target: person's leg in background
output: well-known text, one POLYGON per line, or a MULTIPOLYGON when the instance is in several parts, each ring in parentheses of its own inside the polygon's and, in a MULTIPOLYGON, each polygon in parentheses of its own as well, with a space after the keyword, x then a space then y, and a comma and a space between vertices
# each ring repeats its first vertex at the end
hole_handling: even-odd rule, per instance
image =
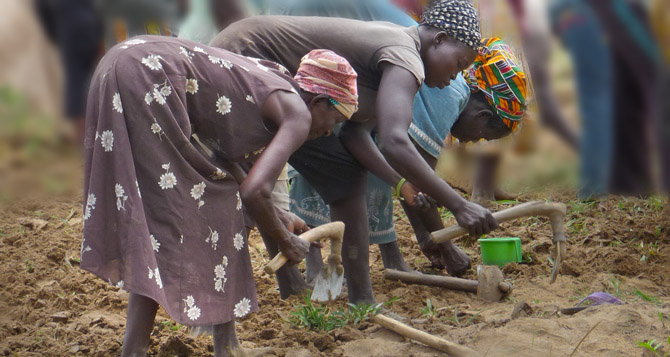
POLYGON ((622 0, 598 1, 588 0, 610 40, 614 60, 613 64, 615 93, 614 110, 615 119, 614 134, 615 139, 610 188, 611 193, 636 196, 646 195, 653 192, 654 181, 652 173, 652 132, 652 119, 657 107, 656 103, 659 75, 657 71, 660 58, 657 45, 652 36, 648 16, 644 7, 639 3, 622 0))
POLYGON ((582 0, 558 0, 553 2, 552 13, 552 21, 559 36, 570 53, 574 63, 578 92, 578 99, 582 123, 582 138, 580 148, 580 186, 578 194, 580 199, 587 199, 605 195, 607 193, 612 161, 614 116, 613 109, 613 82, 612 55, 603 29, 591 8, 582 0))
POLYGON ((101 23, 95 8, 94 2, 90 0, 61 0, 57 6, 56 12, 58 31, 58 41, 60 45, 64 66, 66 82, 65 87, 66 96, 65 115, 74 124, 75 132, 74 139, 79 145, 83 143, 86 100, 89 82, 98 59, 101 42, 101 23))

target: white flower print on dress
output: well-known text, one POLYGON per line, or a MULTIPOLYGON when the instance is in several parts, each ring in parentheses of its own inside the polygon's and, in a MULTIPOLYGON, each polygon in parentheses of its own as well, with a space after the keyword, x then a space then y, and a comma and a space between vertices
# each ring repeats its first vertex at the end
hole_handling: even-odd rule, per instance
POLYGON ((230 70, 233 66, 232 62, 231 62, 227 60, 223 60, 222 58, 221 63, 221 67, 225 68, 230 70))
POLYGON ((222 60, 223 59, 214 56, 209 55, 208 58, 213 64, 220 64, 222 60))
POLYGON ((165 85, 161 88, 160 92, 164 97, 168 97, 172 92, 172 88, 166 85, 165 85))
POLYGON ((142 59, 141 62, 145 65, 152 70, 158 70, 162 69, 162 65, 160 61, 163 58, 159 55, 149 55, 149 56, 142 59))
POLYGON ((151 267, 148 267, 149 272, 148 277, 150 279, 155 279, 156 282, 160 289, 164 289, 163 288, 162 280, 159 273, 159 269, 157 266, 154 271, 153 269, 152 271, 151 267))
POLYGON ((107 130, 103 132, 101 136, 101 144, 105 151, 105 152, 109 152, 113 151, 113 146, 114 138, 113 133, 111 130, 107 130))
POLYGON ((234 310, 234 314, 237 318, 241 318, 245 316, 249 313, 251 307, 250 305, 251 301, 247 298, 245 297, 239 302, 235 305, 234 310))
POLYGON ((179 53, 183 55, 187 58, 190 63, 193 57, 195 55, 182 46, 180 46, 180 50, 179 53))
POLYGON ((123 113, 123 109, 121 100, 120 93, 115 93, 113 96, 113 101, 112 101, 114 109, 115 110, 119 113, 123 113))
POLYGON ((92 211, 95 209, 96 200, 96 196, 92 193, 89 193, 86 204, 84 212, 84 220, 88 220, 91 216, 92 211))
POLYGON ((257 67, 266 72, 269 72, 270 69, 269 68, 265 66, 260 63, 260 59, 252 57, 249 57, 249 59, 255 63, 257 67))
POLYGON ((128 40, 124 42, 124 45, 135 45, 142 44, 146 43, 146 41, 141 39, 131 39, 133 40, 128 40))
POLYGON ((160 140, 162 141, 162 137, 164 134, 164 132, 162 128, 157 122, 155 118, 152 118, 154 122, 151 124, 150 128, 153 134, 154 134, 158 135, 160 140))
POLYGON ((187 79, 185 88, 187 93, 191 94, 193 95, 197 93, 199 89, 199 87, 198 83, 196 79, 187 79))
POLYGON ((201 313, 201 310, 195 304, 195 300, 192 295, 190 295, 185 299, 184 300, 185 304, 184 309, 184 313, 186 313, 190 320, 196 320, 200 317, 201 313))
POLYGON ((117 210, 120 211, 121 209, 125 210, 125 203, 128 198, 129 197, 125 195, 125 191, 124 189, 121 185, 117 183, 115 186, 115 193, 117 200, 117 210))
POLYGON ((198 52, 203 54, 207 54, 207 52, 202 48, 197 46, 193 48, 194 53, 195 52, 198 52))
POLYGON ((171 189, 175 187, 177 183, 177 179, 175 175, 171 172, 169 172, 170 167, 170 163, 162 165, 162 168, 166 170, 166 173, 161 175, 160 179, 158 183, 161 188, 161 189, 165 190, 167 189, 171 189))
POLYGON ((225 256, 223 256, 222 264, 216 265, 214 269, 215 277, 214 279, 215 283, 215 291, 224 292, 225 284, 227 280, 225 267, 226 268, 228 264, 228 258, 225 256))
POLYGON ((201 206, 205 204, 204 200, 200 200, 204 193, 206 186, 205 182, 204 181, 202 182, 194 185, 191 190, 190 193, 194 200, 198 201, 198 208, 203 207, 201 206))
POLYGON ((216 102, 217 112, 223 115, 225 115, 231 112, 232 104, 230 100, 230 99, 225 96, 220 96, 216 102))
POLYGON ((255 104, 255 100, 254 99, 251 95, 247 95, 246 98, 247 101, 251 103, 255 104))
POLYGON ((90 246, 85 243, 86 242, 85 237, 82 240, 80 252, 80 255, 83 255, 84 253, 92 250, 90 246))
POLYGON ((242 202, 239 191, 236 194, 237 201, 236 208, 237 211, 240 211, 242 207, 242 202))
POLYGON ((160 244, 152 234, 148 237, 150 237, 151 244, 152 246, 152 250, 156 252, 159 252, 160 244))
POLYGON ((147 105, 150 105, 153 101, 153 97, 151 92, 147 92, 144 99, 147 105))
POLYGON ((239 251, 244 247, 244 238, 242 234, 240 233, 236 233, 234 237, 233 243, 236 250, 239 251))
POLYGON ((172 89, 167 84, 167 82, 166 82, 162 84, 162 88, 160 84, 154 84, 154 88, 152 94, 152 95, 154 99, 158 104, 163 105, 166 103, 166 98, 172 93, 172 89))
POLYGON ((216 181, 217 180, 221 180, 226 178, 227 176, 228 175, 219 168, 217 168, 215 172, 210 176, 211 179, 216 181))
POLYGON ((219 235, 217 231, 212 230, 211 227, 209 227, 210 231, 210 233, 208 237, 205 240, 206 243, 210 243, 212 247, 213 251, 217 249, 217 243, 219 239, 219 235))

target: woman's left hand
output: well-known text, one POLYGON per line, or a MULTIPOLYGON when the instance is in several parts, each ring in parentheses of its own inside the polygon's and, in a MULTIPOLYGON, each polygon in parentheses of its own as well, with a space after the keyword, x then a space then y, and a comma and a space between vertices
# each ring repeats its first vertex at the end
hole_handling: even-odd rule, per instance
POLYGON ((413 185, 409 181, 405 181, 400 189, 401 198, 405 200, 410 206, 422 209, 422 208, 435 207, 437 203, 430 197, 421 192, 413 185))

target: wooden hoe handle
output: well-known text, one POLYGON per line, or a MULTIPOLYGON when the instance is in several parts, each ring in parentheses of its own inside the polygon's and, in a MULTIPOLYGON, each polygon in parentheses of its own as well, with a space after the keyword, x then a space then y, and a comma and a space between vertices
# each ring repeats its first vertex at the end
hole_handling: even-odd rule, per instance
MULTIPOLYGON (((532 216, 546 216, 550 218, 554 236, 552 241, 566 241, 565 234, 564 225, 566 209, 565 205, 561 203, 553 203, 541 201, 534 201, 525 203, 494 213, 493 217, 500 223, 506 222, 512 220, 523 217, 532 216)), ((464 235, 469 234, 467 230, 459 226, 453 226, 430 233, 435 243, 442 243, 464 235)))
MULTIPOLYGON (((316 227, 300 235, 299 237, 311 243, 321 239, 330 239, 331 257, 336 256, 341 260, 341 253, 344 229, 344 222, 337 222, 333 222, 316 227)), ((283 266, 288 260, 280 251, 266 266, 264 269, 266 273, 271 274, 275 272, 283 266)))
POLYGON ((456 344, 435 336, 429 334, 425 332, 411 327, 389 317, 379 314, 371 317, 371 321, 385 328, 393 331, 401 335, 425 344, 440 351, 444 352, 452 356, 460 357, 473 356, 482 356, 478 352, 462 345, 456 344))

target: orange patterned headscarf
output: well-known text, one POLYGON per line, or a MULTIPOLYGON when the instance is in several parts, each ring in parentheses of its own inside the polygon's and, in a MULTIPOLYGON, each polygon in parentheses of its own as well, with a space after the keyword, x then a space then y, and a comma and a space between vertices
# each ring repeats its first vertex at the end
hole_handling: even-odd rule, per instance
POLYGON ((507 127, 514 130, 522 118, 527 106, 528 82, 520 62, 509 48, 500 38, 493 37, 488 39, 484 39, 478 55, 472 65, 465 71, 464 76, 473 90, 480 90, 485 94, 489 103, 496 111, 507 127))
POLYGON ((308 92, 319 94, 325 94, 329 96, 336 109, 349 119, 358 109, 357 74, 348 61, 344 58, 329 50, 317 49, 310 52, 302 58, 300 65, 294 78, 301 88, 308 92))

